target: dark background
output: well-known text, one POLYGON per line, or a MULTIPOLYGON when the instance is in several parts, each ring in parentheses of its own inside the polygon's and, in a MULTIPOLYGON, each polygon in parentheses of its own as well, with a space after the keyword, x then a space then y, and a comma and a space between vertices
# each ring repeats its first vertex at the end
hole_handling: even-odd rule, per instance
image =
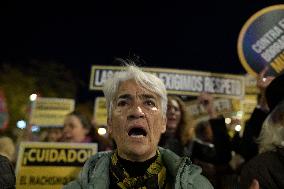
POLYGON ((175 2, 167 3, 163 2, 149 3, 138 1, 131 3, 122 1, 115 3, 96 3, 69 9, 67 5, 62 7, 47 7, 23 9, 16 9, 2 10, 0 19, 1 27, 0 45, 1 49, 0 62, 8 62, 12 64, 24 64, 32 59, 43 60, 51 60, 63 64, 72 69, 77 77, 83 81, 79 88, 77 100, 82 101, 92 98, 95 92, 88 90, 90 70, 91 65, 112 65, 114 57, 125 57, 129 55, 135 55, 141 57, 145 62, 140 66, 151 67, 174 68, 223 73, 244 74, 245 72, 237 56, 237 41, 239 32, 244 24, 254 13, 267 6, 282 3, 282 1, 267 1, 263 0, 255 1, 242 0, 221 2, 205 0, 201 1, 175 2))

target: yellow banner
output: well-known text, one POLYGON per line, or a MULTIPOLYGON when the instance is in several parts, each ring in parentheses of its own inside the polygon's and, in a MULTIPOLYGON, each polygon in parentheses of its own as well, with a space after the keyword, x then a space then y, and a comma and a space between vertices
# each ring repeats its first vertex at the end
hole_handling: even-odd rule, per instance
POLYGON ((257 78, 254 76, 252 76, 248 74, 246 74, 245 77, 245 92, 246 96, 248 94, 259 94, 260 92, 258 87, 257 86, 257 78))
POLYGON ((257 95, 246 95, 243 101, 242 100, 244 115, 244 121, 248 120, 250 118, 253 111, 257 105, 257 95))
POLYGON ((97 97, 95 101, 94 115, 96 122, 96 123, 98 126, 103 125, 107 125, 107 116, 106 101, 105 97, 97 97))
POLYGON ((65 184, 75 179, 86 161, 89 157, 97 152, 97 144, 93 143, 56 143, 34 142, 25 142, 20 144, 20 149, 17 162, 16 169, 16 189, 60 189, 65 184))
POLYGON ((66 115, 74 110, 74 105, 75 103, 73 99, 55 98, 38 98, 33 102, 32 103, 32 107, 30 123, 34 125, 43 126, 62 126, 64 122, 64 119, 66 115))

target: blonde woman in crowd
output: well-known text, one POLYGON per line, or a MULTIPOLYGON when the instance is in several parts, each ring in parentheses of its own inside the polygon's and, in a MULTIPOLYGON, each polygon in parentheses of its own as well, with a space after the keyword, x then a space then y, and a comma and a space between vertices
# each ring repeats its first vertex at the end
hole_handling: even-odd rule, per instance
POLYGON ((177 96, 171 95, 168 96, 167 115, 166 113, 167 119, 166 132, 162 135, 159 144, 159 146, 172 150, 172 151, 181 156, 185 155, 190 157, 192 149, 191 141, 193 138, 193 128, 187 113, 185 105, 181 98, 177 96))

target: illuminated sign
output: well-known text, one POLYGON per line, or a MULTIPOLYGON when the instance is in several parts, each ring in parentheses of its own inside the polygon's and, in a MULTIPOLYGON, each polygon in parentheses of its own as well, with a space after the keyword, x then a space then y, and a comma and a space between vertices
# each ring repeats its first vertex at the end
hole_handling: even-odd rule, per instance
MULTIPOLYGON (((163 81, 169 94, 198 96, 202 92, 206 92, 215 96, 219 97, 223 97, 241 99, 244 95, 244 77, 239 75, 223 74, 182 70, 170 69, 148 68, 142 68, 144 71, 153 73, 163 81)), ((116 66, 92 66, 90 82, 90 90, 102 90, 103 83, 109 78, 113 76, 115 72, 121 71, 122 67, 116 66)))

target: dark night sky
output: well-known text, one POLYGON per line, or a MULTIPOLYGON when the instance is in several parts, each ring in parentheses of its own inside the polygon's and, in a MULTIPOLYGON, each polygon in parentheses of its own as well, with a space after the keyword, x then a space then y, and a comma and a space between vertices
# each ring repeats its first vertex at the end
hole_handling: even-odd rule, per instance
POLYGON ((268 1, 263 0, 255 1, 240 0, 235 1, 217 2, 203 0, 203 1, 183 3, 145 3, 125 4, 96 4, 84 9, 73 11, 53 10, 16 12, 2 13, 0 18, 1 30, 0 44, 1 48, 0 61, 4 61, 18 64, 31 59, 54 60, 65 64, 72 69, 88 84, 91 65, 111 65, 114 57, 124 57, 132 53, 140 56, 147 62, 142 66, 177 68, 225 73, 241 74, 246 73, 239 61, 236 48, 238 35, 245 21, 257 11, 270 5, 282 3, 280 0, 268 1))

